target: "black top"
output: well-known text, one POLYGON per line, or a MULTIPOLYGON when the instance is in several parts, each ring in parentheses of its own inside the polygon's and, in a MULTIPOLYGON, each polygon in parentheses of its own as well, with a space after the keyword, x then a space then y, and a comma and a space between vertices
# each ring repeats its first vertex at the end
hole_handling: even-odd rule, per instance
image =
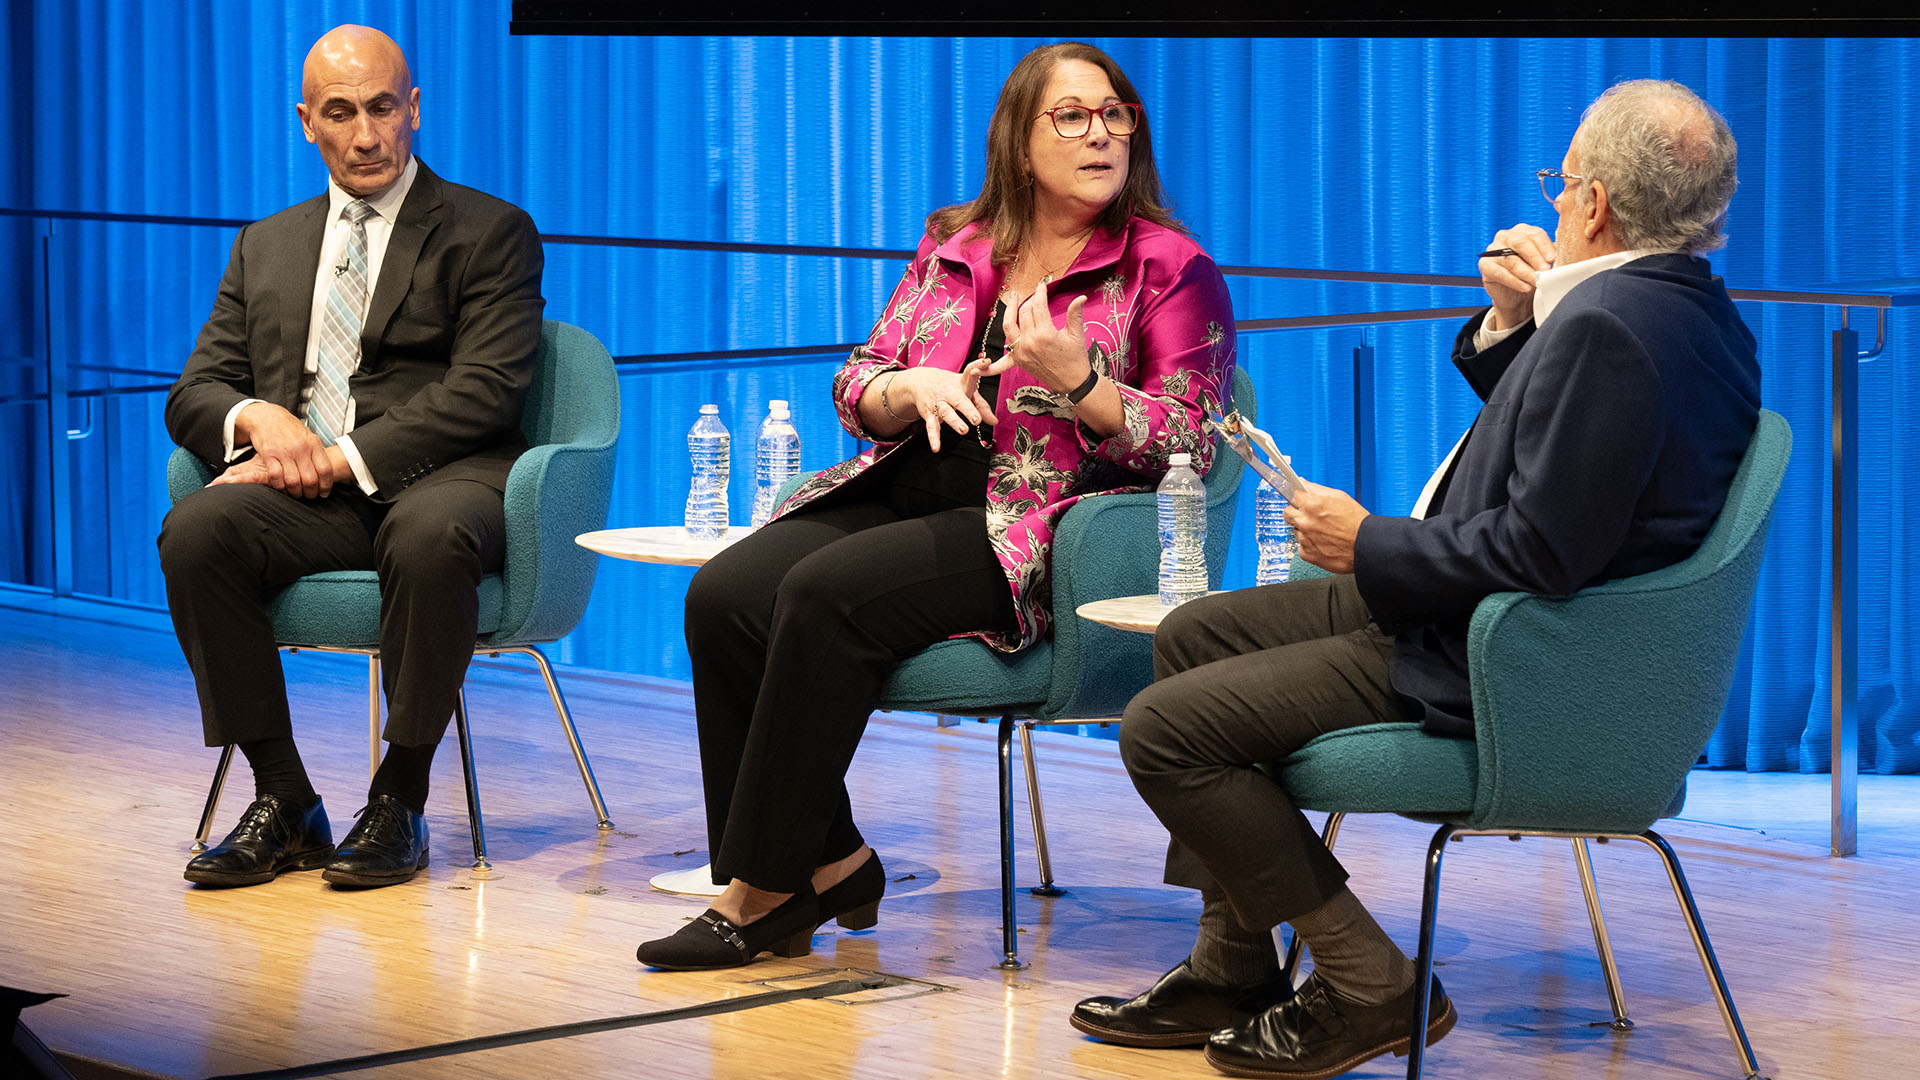
MULTIPOLYGON (((943 427, 940 451, 933 452, 922 425, 910 438, 908 444, 891 455, 889 498, 896 511, 906 516, 919 516, 947 509, 985 506, 993 428, 982 422, 968 436, 943 427)), ((1004 324, 1007 309, 998 301, 984 333, 983 352, 990 361, 999 359, 1005 352, 1004 324)), ((980 380, 979 395, 992 404, 997 416, 1000 407, 998 374, 980 380)))

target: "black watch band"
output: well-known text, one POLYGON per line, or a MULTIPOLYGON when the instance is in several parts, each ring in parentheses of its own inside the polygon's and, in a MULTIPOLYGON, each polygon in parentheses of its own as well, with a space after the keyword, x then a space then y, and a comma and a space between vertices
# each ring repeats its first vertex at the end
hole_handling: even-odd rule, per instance
POLYGON ((1083 382, 1066 394, 1069 403, 1078 406, 1093 390, 1101 377, 1097 369, 1090 369, 1089 374, 1083 382))

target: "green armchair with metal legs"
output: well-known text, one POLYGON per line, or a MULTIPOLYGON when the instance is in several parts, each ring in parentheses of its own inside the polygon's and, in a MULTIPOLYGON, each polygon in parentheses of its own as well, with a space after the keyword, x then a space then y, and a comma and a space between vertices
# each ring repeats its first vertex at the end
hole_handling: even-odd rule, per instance
MULTIPOLYGON (((1001 852, 1002 968, 1020 969, 1014 903, 1011 740, 1016 727, 1020 735, 1041 884, 1030 890, 1036 895, 1055 896, 1031 736, 1033 726, 1079 724, 1117 718, 1133 695, 1152 681, 1151 637, 1086 622, 1074 613, 1079 605, 1096 600, 1155 592, 1158 584, 1157 499, 1152 491, 1085 498, 1068 511, 1055 534, 1052 562, 1052 631, 1044 641, 1010 656, 969 638, 940 642, 900 663, 883 688, 881 708, 998 720, 998 788, 1001 852)), ((1238 487, 1245 463, 1216 435, 1213 464, 1204 479, 1207 507, 1206 555, 1211 587, 1218 587, 1232 533, 1238 487)), ((1236 409, 1251 422, 1257 419, 1256 395, 1245 371, 1236 369, 1226 410, 1236 409)), ((804 479, 796 476, 778 495, 781 500, 804 479)))
MULTIPOLYGON (((1765 409, 1718 518, 1696 553, 1673 567, 1603 583, 1564 598, 1502 592, 1483 599, 1469 624, 1469 659, 1476 732, 1472 740, 1431 737, 1409 723, 1367 725, 1316 738, 1273 769, 1300 807, 1329 812, 1325 836, 1330 847, 1347 813, 1390 812, 1437 824, 1428 854, 1416 967, 1417 1005, 1410 1023, 1409 1078, 1421 1075, 1442 855, 1446 841, 1467 836, 1556 836, 1571 840, 1617 1030, 1631 1029, 1585 841, 1632 840, 1659 853, 1746 1077, 1759 1078, 1758 1067, 1675 852, 1650 826, 1682 809, 1686 779, 1717 724, 1727 698, 1764 550, 1768 526, 1791 449, 1791 431, 1780 415, 1765 409)), ((1324 573, 1295 560, 1301 575, 1324 573)))
MULTIPOLYGON (((998 768, 1001 844, 1002 968, 1019 968, 1014 899, 1011 735, 1019 730, 1041 884, 1031 889, 1036 895, 1055 896, 1031 736, 1033 726, 1081 723, 1120 716, 1130 698, 1152 681, 1151 637, 1086 622, 1074 613, 1082 603, 1156 591, 1158 570, 1157 503, 1152 491, 1081 500, 1063 517, 1053 548, 1053 629, 1049 638, 1010 658, 972 639, 941 642, 901 663, 882 690, 883 708, 998 719, 998 768)), ((1232 531, 1243 461, 1216 435, 1213 463, 1204 479, 1207 507, 1206 554, 1210 586, 1218 588, 1232 531)), ((1236 368, 1226 412, 1236 409, 1251 422, 1257 422, 1257 402, 1249 376, 1236 368)))
MULTIPOLYGON (((539 668, 591 802, 600 830, 613 827, 590 765, 550 664, 539 648, 570 633, 586 609, 599 557, 573 543, 576 535, 603 527, 611 496, 615 444, 619 428, 619 386, 608 350, 589 332, 551 319, 543 324, 534 377, 523 409, 522 428, 531 447, 515 462, 506 486, 507 554, 503 571, 481 579, 478 654, 518 653, 530 657, 539 668)), ((378 642, 379 593, 376 573, 370 570, 319 573, 300 578, 269 599, 271 615, 281 649, 359 653, 367 656, 370 756, 376 767, 380 757, 381 701, 378 642)), ((463 764, 475 869, 489 867, 463 688, 454 719, 463 764)), ((206 484, 213 474, 205 464, 182 448, 169 460, 169 490, 174 502, 206 484)), ((223 749, 196 834, 194 850, 203 850, 234 753, 231 744, 223 749)))

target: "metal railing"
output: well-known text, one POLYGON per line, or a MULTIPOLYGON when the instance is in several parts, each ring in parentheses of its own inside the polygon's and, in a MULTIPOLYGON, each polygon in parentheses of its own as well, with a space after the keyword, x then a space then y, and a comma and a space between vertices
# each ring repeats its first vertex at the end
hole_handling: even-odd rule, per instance
MULTIPOLYGON (((1888 314, 1895 307, 1920 306, 1920 281, 1901 280, 1787 290, 1729 289, 1734 300, 1839 308, 1839 327, 1832 331, 1830 582, 1832 590, 1831 675, 1831 854, 1842 857, 1857 852, 1858 700, 1857 656, 1858 366, 1882 356, 1887 342, 1888 314), (1873 311, 1875 345, 1862 351, 1859 331, 1848 324, 1852 307, 1873 311)), ((246 220, 182 216, 0 208, 0 218, 25 218, 44 223, 37 252, 47 328, 41 360, 46 372, 47 391, 0 396, 0 404, 46 401, 49 407, 54 596, 72 596, 71 472, 67 454, 53 451, 92 430, 91 416, 80 429, 50 422, 67 414, 69 403, 116 395, 165 392, 178 372, 71 362, 60 336, 68 325, 64 250, 53 223, 65 221, 118 224, 240 228, 246 220), (72 387, 70 375, 85 372, 149 377, 158 381, 131 386, 72 387)), ((913 250, 555 234, 542 235, 548 245, 891 261, 912 258, 913 250)), ((1346 312, 1240 320, 1238 334, 1466 318, 1485 306, 1477 301, 1467 306, 1346 312)), ((1364 343, 1353 350, 1355 496, 1368 506, 1378 481, 1374 408, 1374 348, 1364 343)), ((1220 266, 1227 277, 1376 285, 1410 285, 1478 290, 1480 279, 1467 276, 1255 266, 1220 266)), ((737 364, 846 354, 857 342, 615 356, 620 366, 737 364)))

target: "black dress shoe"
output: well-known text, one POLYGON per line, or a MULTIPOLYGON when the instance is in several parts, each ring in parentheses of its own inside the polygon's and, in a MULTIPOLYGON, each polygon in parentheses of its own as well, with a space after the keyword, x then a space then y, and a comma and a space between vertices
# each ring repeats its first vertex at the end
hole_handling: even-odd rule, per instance
POLYGON ((186 881, 216 886, 239 886, 265 883, 284 871, 318 869, 334 855, 330 824, 320 800, 316 799, 309 808, 300 809, 272 794, 257 797, 243 814, 237 826, 218 845, 192 858, 185 870, 186 881))
POLYGON ((1102 1041, 1142 1048, 1198 1047, 1216 1032, 1245 1022, 1292 995, 1291 984, 1283 977, 1245 988, 1218 985, 1204 980, 1184 960, 1143 993, 1131 999, 1094 996, 1075 1005, 1069 1022, 1077 1029, 1102 1041))
POLYGON ((869 858, 846 878, 818 894, 818 925, 834 919, 845 930, 862 930, 876 926, 879 902, 883 898, 886 882, 885 873, 877 853, 870 852, 869 858))
MULTIPOLYGON (((1326 1080, 1344 1073, 1383 1053, 1405 1056, 1410 1046, 1409 1033, 1416 986, 1383 1004, 1369 1006, 1346 999, 1314 973, 1291 1001, 1269 1010, 1246 1024, 1214 1034, 1206 1044, 1205 1057, 1216 1069, 1231 1076, 1299 1080, 1326 1080)), ((1454 1025, 1458 1016, 1436 976, 1431 985, 1426 1045, 1437 1043, 1454 1025)))
POLYGON ((746 965, 768 950, 781 957, 796 957, 809 955, 812 934, 822 920, 818 916, 818 898, 810 891, 796 894, 760 918, 741 927, 710 908, 670 936, 643 942, 635 953, 641 963, 663 970, 708 970, 746 965))
POLYGON ((409 880, 429 863, 428 831, 422 815, 415 812, 395 797, 384 793, 373 796, 359 814, 359 819, 342 841, 336 854, 323 871, 323 879, 338 886, 371 887, 399 884, 409 880))

